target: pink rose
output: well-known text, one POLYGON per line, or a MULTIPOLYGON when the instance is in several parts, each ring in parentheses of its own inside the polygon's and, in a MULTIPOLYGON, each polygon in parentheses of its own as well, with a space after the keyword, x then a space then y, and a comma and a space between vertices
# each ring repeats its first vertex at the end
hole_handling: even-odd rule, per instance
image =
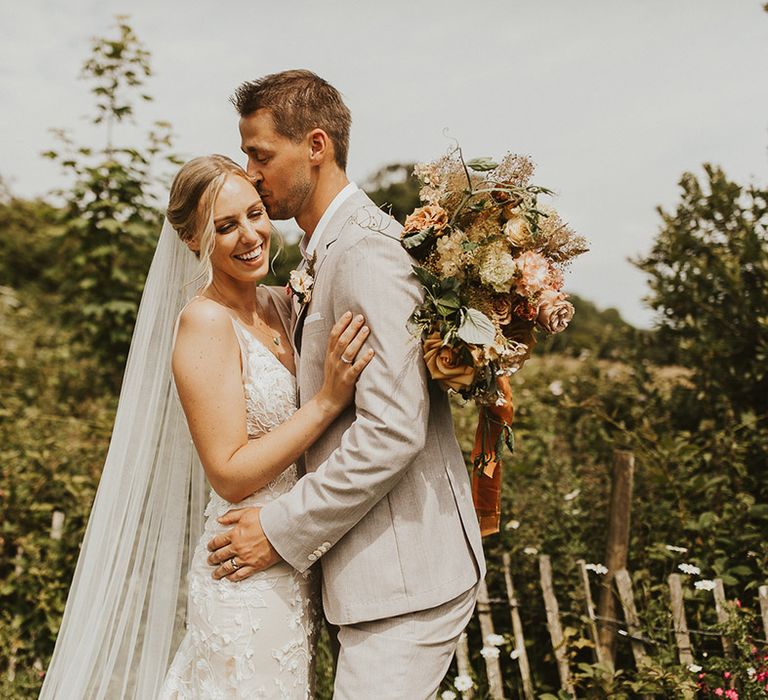
POLYGON ((535 296, 549 286, 550 278, 550 266, 545 257, 538 253, 531 251, 527 251, 515 258, 516 272, 515 291, 523 297, 535 296))
POLYGON ((548 333, 558 333, 563 331, 568 325, 574 314, 574 308, 572 304, 566 300, 567 298, 565 294, 559 291, 552 289, 547 289, 541 294, 536 321, 539 326, 548 333))

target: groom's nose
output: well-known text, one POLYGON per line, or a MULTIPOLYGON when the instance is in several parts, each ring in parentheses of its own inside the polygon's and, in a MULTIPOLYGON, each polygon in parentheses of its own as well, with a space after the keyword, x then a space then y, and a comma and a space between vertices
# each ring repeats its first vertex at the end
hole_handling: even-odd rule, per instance
POLYGON ((260 183, 263 179, 263 177, 257 163, 253 160, 255 159, 249 158, 247 168, 247 172, 250 177, 254 180, 255 184, 260 183))

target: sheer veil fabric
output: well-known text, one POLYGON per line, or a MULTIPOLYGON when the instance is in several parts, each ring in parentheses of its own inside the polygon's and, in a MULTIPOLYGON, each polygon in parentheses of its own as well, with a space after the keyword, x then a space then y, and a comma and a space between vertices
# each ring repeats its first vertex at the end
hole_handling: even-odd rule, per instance
POLYGON ((59 634, 40 698, 117 699, 146 699, 155 697, 183 632, 186 600, 185 580, 190 558, 202 529, 207 490, 204 473, 198 460, 172 380, 171 357, 177 316, 195 292, 198 262, 165 220, 144 289, 126 367, 112 437, 75 572, 59 634))

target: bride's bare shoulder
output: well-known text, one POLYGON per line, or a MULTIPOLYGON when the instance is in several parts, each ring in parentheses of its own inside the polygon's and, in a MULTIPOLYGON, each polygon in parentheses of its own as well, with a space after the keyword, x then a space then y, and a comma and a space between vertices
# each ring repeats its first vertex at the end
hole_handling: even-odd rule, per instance
POLYGON ((207 336, 228 336, 232 334, 231 315, 224 306, 210 299, 203 297, 197 297, 188 303, 179 316, 179 336, 186 335, 196 336, 201 334, 207 336))

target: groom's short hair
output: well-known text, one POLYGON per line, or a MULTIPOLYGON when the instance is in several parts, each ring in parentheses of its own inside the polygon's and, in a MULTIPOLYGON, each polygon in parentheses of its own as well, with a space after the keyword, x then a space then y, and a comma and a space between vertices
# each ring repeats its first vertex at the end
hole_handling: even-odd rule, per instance
POLYGON ((345 171, 347 162, 351 115, 338 90, 323 79, 308 70, 290 70, 265 76, 256 80, 242 83, 230 99, 242 117, 246 117, 261 109, 268 109, 273 118, 276 131, 283 136, 296 142, 301 140, 311 129, 319 128, 326 132, 333 142, 335 161, 345 171))

